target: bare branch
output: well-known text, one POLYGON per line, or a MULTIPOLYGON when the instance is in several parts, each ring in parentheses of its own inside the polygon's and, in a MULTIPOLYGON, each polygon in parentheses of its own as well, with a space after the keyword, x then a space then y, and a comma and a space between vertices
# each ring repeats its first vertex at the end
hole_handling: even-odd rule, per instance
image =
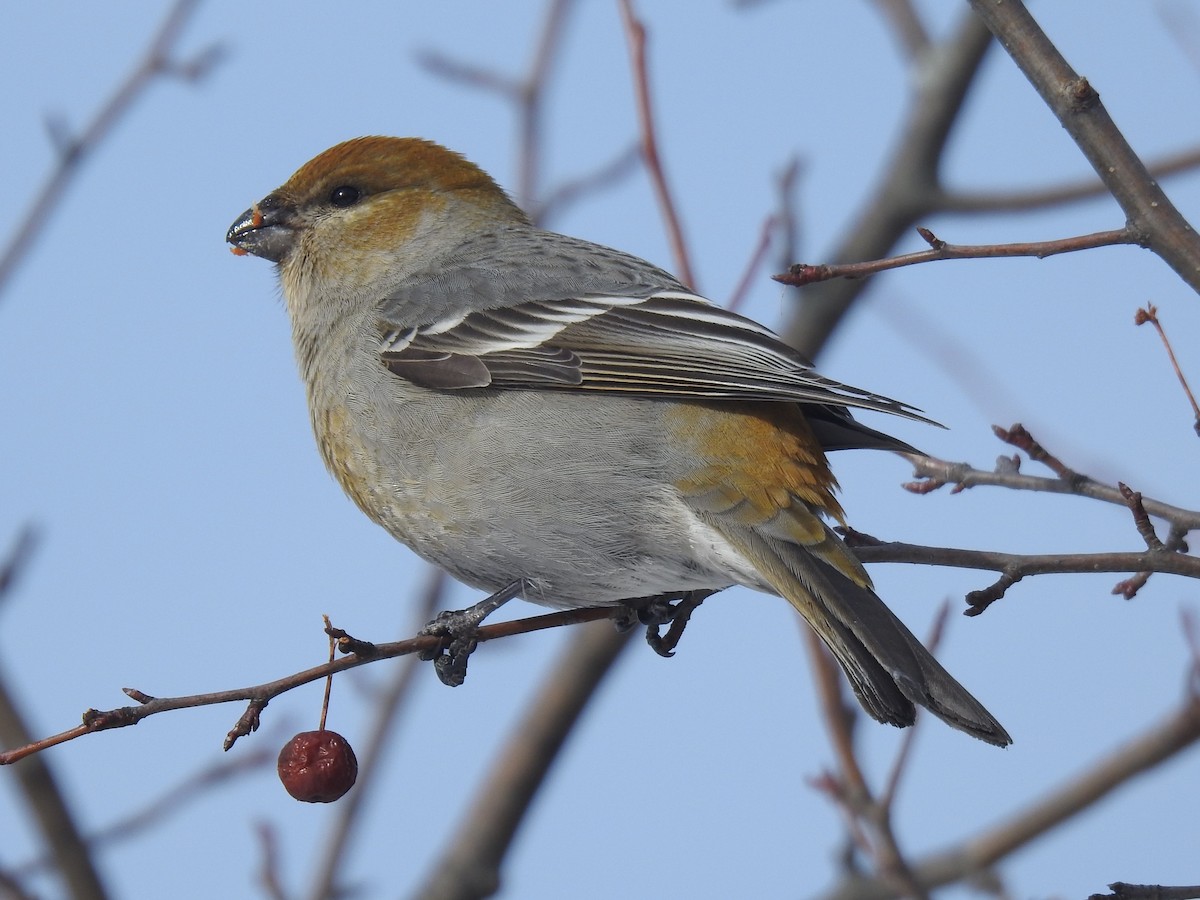
MULTIPOLYGON (((55 735, 0 753, 0 765, 8 765, 44 750, 95 732, 134 725, 151 716, 173 710, 236 702, 249 702, 249 708, 230 735, 239 737, 256 729, 258 715, 271 699, 297 687, 374 661, 393 658, 436 648, 441 638, 424 635, 406 640, 375 645, 376 653, 370 656, 349 656, 259 685, 209 693, 167 698, 152 697, 137 707, 122 707, 104 711, 92 709, 85 712, 83 724, 55 735)), ((622 609, 618 607, 595 607, 569 610, 484 626, 479 629, 479 642, 556 627, 617 617, 622 609)))
POLYGON ((1200 885, 1175 886, 1134 884, 1115 882, 1108 885, 1112 893, 1107 894, 1093 894, 1087 900, 1195 900, 1200 897, 1200 885))
MULTIPOLYGON (((108 895, 51 767, 45 760, 35 759, 16 770, 15 775, 22 796, 37 822, 56 869, 76 900, 102 900, 108 895)), ((9 689, 6 678, 0 672, 0 746, 18 748, 32 741, 25 719, 9 689)), ((27 525, 19 534, 8 554, 0 563, 0 600, 12 591, 29 561, 36 543, 35 532, 27 525)), ((0 751, 0 759, 7 755, 0 751)))
MULTIPOLYGON (((1017 850, 1098 801, 1135 777, 1188 748, 1200 738, 1200 697, 1190 691, 1178 710, 1071 781, 992 828, 949 849, 932 855, 914 865, 912 872, 918 884, 927 889, 977 877, 1017 850)), ((889 900, 902 895, 886 879, 857 877, 845 881, 825 896, 826 900, 889 900)))
POLYGON ((1128 229, 1138 236, 1137 243, 1152 249, 1194 290, 1200 291, 1200 239, 1185 218, 1181 215, 1129 145, 1108 114, 1094 88, 1074 71, 1019 0, 997 3, 986 0, 971 0, 972 8, 987 25, 1062 124, 1126 214, 1128 229))
POLYGON ((878 260, 831 265, 793 264, 786 272, 773 276, 774 280, 792 286, 803 286, 835 278, 862 278, 884 271, 912 265, 943 260, 961 259, 1023 257, 1045 258, 1054 255, 1106 246, 1138 243, 1140 238, 1126 228, 1046 241, 998 244, 964 245, 950 244, 938 238, 929 229, 918 227, 918 231, 932 249, 878 260))
POLYGON ((918 59, 931 46, 928 32, 920 18, 919 14, 911 0, 873 0, 888 23, 905 55, 910 61, 918 59))
MULTIPOLYGON (((1001 191, 967 191, 944 189, 936 201, 937 209, 947 212, 970 213, 990 213, 1023 212, 1060 206, 1069 203, 1108 195, 1108 187, 1096 177, 1074 182, 1035 188, 1001 191)), ((1147 162, 1146 169, 1155 179, 1192 171, 1200 166, 1200 148, 1187 148, 1147 162)))

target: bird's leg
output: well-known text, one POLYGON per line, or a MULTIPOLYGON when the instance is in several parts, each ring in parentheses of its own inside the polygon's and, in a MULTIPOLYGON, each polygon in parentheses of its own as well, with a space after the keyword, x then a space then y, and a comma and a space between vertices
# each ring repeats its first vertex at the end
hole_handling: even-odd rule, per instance
POLYGON ((478 628, 485 618, 497 610, 510 600, 524 593, 527 586, 522 578, 509 584, 470 607, 462 610, 441 612, 421 630, 419 634, 436 636, 443 639, 435 649, 418 653, 421 659, 434 661, 435 672, 443 683, 452 687, 461 685, 465 680, 468 658, 478 645, 478 628))
POLYGON ((629 614, 616 620, 618 629, 627 630, 633 627, 635 622, 646 626, 646 640, 650 647, 662 657, 671 657, 694 610, 708 597, 718 591, 711 589, 704 589, 672 594, 665 594, 623 601, 629 614), (666 636, 661 636, 660 631, 661 626, 670 624, 666 636))

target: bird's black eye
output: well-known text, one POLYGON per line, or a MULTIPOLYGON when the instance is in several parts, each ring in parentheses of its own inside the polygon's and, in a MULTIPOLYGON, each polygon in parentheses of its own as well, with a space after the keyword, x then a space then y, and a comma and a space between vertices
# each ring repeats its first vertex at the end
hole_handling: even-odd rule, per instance
POLYGON ((352 206, 361 199, 361 192, 358 188, 348 185, 343 185, 334 188, 331 192, 329 197, 330 203, 336 207, 344 208, 352 206))

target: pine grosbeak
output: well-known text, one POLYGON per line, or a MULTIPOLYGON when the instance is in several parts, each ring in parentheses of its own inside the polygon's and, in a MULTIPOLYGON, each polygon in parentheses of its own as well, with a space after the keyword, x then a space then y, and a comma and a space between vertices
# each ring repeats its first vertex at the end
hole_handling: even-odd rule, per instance
POLYGON ((784 596, 837 656, 865 710, 882 722, 906 727, 921 704, 954 727, 1001 747, 1011 742, 1004 728, 932 656, 873 592, 865 569, 823 519, 843 520, 825 450, 859 447, 912 449, 851 419, 847 406, 921 418, 911 406, 824 378, 767 328, 710 304, 660 268, 616 250, 536 228, 487 173, 452 151, 420 139, 368 137, 345 142, 317 156, 236 220, 226 237, 236 250, 276 262, 320 454, 346 492, 368 516, 421 556, 471 586, 493 592, 490 609, 512 596, 555 607, 582 607, 708 594, 735 584, 784 596))

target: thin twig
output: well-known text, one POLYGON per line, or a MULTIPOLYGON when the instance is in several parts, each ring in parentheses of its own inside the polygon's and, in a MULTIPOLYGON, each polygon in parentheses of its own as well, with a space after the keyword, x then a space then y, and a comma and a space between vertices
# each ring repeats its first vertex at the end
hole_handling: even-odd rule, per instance
POLYGON ((1175 353, 1157 314, 1157 307, 1151 303, 1144 308, 1139 308, 1135 316, 1135 324, 1139 326, 1148 322, 1154 326, 1165 348, 1172 366, 1177 377, 1193 410, 1194 422, 1193 428, 1200 435, 1200 407, 1183 373, 1175 353))
POLYGON ((1120 882, 1113 882, 1108 885, 1112 893, 1090 895, 1089 900, 1195 900, 1200 897, 1200 885, 1178 886, 1131 884, 1120 882))
POLYGON ((699 290, 695 277, 681 223, 668 185, 658 149, 655 119, 651 100, 646 52, 647 35, 644 25, 635 15, 631 0, 620 0, 620 10, 629 48, 634 79, 643 155, 663 216, 679 279, 692 290, 699 290))
POLYGON ((797 263, 789 267, 786 272, 773 276, 774 280, 792 286, 803 286, 835 278, 863 278, 880 272, 907 266, 945 260, 989 258, 1034 257, 1041 259, 1054 255, 1106 246, 1140 243, 1140 237, 1125 228, 1047 241, 973 245, 954 245, 941 240, 927 229, 918 227, 918 231, 932 249, 887 258, 850 263, 819 265, 797 263))
POLYGON ((864 563, 902 563, 994 571, 1002 574, 1002 578, 991 589, 969 593, 967 615, 977 615, 1015 583, 1025 577, 1050 574, 1123 573, 1149 571, 1200 579, 1200 558, 1179 553, 1166 553, 1161 551, 1125 552, 1017 554, 1013 553, 920 545, 901 542, 878 542, 863 546, 851 544, 856 556, 864 563))
MULTIPOLYGON (((436 648, 442 638, 424 635, 406 640, 375 645, 375 654, 367 657, 352 655, 265 683, 249 687, 178 697, 151 697, 139 706, 130 706, 101 711, 92 709, 85 712, 83 724, 55 735, 0 753, 0 765, 8 765, 41 751, 95 732, 134 725, 151 716, 177 709, 192 708, 234 702, 249 702, 243 734, 254 730, 259 713, 271 699, 295 688, 326 677, 330 673, 337 673, 379 660, 398 657, 436 648)), ((613 618, 621 614, 620 607, 595 607, 569 610, 483 626, 479 631, 480 642, 567 625, 613 618)))
POLYGON ((730 296, 725 308, 731 311, 737 311, 745 301, 754 282, 755 276, 762 265, 770 248, 773 236, 780 226, 780 222, 776 213, 767 216, 761 227, 758 241, 743 271, 742 275, 730 296))
POLYGON ((168 76, 196 82, 209 73, 220 57, 220 48, 214 44, 187 61, 174 61, 172 57, 185 25, 199 5, 199 0, 176 0, 157 30, 143 56, 124 81, 77 136, 72 137, 58 127, 51 131, 59 156, 57 165, 35 197, 0 256, 0 295, 17 267, 51 219, 65 192, 85 161, 155 81, 168 76))
MULTIPOLYGON (((978 469, 965 462, 955 463, 929 456, 906 454, 905 458, 912 463, 917 481, 904 484, 904 488, 915 493, 926 493, 946 485, 953 485, 956 492, 979 486, 994 486, 1017 490, 1074 495, 1123 506, 1126 502, 1117 488, 1104 484, 1084 475, 1072 479, 1054 478, 1024 474, 1010 464, 991 470, 978 469)), ((1200 511, 1180 507, 1150 498, 1143 498, 1143 505, 1149 515, 1163 519, 1186 532, 1200 528, 1200 511)))

